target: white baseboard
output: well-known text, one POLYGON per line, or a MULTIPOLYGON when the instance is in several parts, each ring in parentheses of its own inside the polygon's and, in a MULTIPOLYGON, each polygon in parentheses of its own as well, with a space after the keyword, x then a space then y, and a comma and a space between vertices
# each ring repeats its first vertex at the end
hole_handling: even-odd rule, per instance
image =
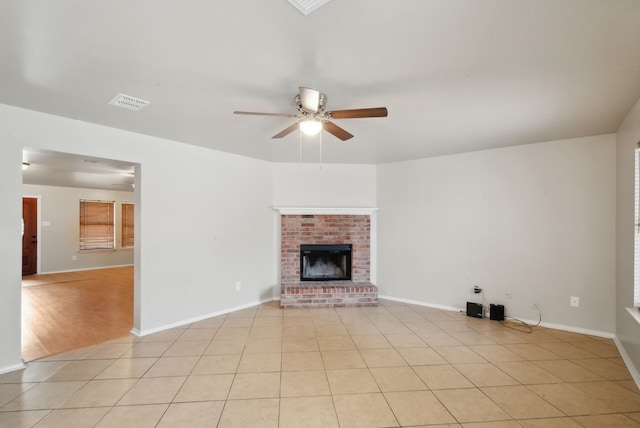
POLYGON ((0 368, 0 375, 7 373, 25 368, 26 366, 24 362, 20 363, 15 365, 3 367, 0 368))
POLYGON ((629 356, 624 347, 617 337, 614 337, 613 339, 620 354, 625 364, 637 386, 640 388, 640 373, 636 368, 633 361, 629 356))
POLYGON ((66 273, 83 271, 96 270, 114 268, 133 266, 135 265, 131 264, 124 264, 122 265, 117 265, 103 266, 95 267, 79 268, 67 270, 54 271, 40 272, 37 274, 51 274, 66 273))
POLYGON ((458 307, 448 306, 419 301, 415 300, 396 297, 384 295, 378 295, 378 298, 381 299, 394 301, 421 306, 451 311, 460 312, 460 311, 465 312, 464 308, 458 307))
MULTIPOLYGON (((582 334, 605 338, 614 339, 616 334, 604 331, 588 329, 560 324, 541 322, 540 325, 542 327, 559 330, 582 334)), ((527 320, 523 319, 523 321, 533 325, 537 324, 538 320, 527 320)))
POLYGON ((155 333, 190 324, 196 322, 245 309, 275 300, 272 298, 266 298, 260 300, 234 307, 221 310, 196 317, 169 324, 151 329, 141 330, 134 328, 130 332, 136 336, 140 337, 155 333))
MULTIPOLYGON (((546 322, 541 322, 540 325, 542 327, 588 335, 612 339, 615 338, 615 334, 610 332, 588 329, 572 326, 546 322)), ((459 307, 448 306, 413 300, 388 296, 379 295, 378 298, 422 306, 446 310, 466 313, 466 309, 459 307)), ((517 319, 531 325, 536 325, 539 321, 519 318, 517 319)))

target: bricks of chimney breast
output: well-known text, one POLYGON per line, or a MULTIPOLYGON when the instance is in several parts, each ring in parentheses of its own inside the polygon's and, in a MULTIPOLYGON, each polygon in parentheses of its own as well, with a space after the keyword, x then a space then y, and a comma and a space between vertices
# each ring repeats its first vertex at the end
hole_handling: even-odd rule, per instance
POLYGON ((281 283, 299 282, 299 244, 352 244, 352 282, 364 282, 370 280, 370 217, 366 215, 281 215, 281 283))

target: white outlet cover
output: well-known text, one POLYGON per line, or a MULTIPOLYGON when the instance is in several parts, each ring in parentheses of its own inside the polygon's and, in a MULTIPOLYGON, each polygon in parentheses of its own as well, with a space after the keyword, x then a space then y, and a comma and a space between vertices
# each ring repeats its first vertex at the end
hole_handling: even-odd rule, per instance
POLYGON ((573 296, 570 299, 570 306, 575 307, 579 307, 579 297, 573 296))

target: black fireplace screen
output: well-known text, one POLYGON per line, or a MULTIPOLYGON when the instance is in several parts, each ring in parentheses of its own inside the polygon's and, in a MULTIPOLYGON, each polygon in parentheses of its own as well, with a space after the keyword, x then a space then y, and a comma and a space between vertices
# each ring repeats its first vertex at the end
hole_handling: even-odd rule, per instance
POLYGON ((300 246, 300 277, 301 281, 320 281, 351 280, 351 244, 325 245, 316 245, 304 244, 300 246))

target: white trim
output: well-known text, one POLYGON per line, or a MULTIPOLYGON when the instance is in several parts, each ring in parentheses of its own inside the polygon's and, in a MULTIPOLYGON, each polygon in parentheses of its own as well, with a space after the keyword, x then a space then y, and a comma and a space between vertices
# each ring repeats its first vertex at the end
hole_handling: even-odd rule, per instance
POLYGON ((636 322, 640 324, 640 309, 636 307, 627 307, 626 309, 628 312, 636 322))
POLYGON ((27 366, 23 363, 21 363, 19 364, 13 365, 0 368, 0 375, 25 368, 27 366))
POLYGON ((273 228, 273 245, 274 249, 273 262, 275 267, 275 277, 273 278, 273 282, 274 286, 272 292, 273 296, 280 299, 281 291, 281 236, 282 232, 281 225, 281 215, 274 211, 273 214, 274 227, 273 228))
POLYGON ((275 300, 272 298, 266 298, 261 300, 238 306, 207 314, 170 324, 155 328, 146 330, 141 330, 134 328, 129 332, 136 336, 141 337, 171 329, 207 319, 234 312, 263 304, 275 300))
POLYGON ((633 361, 629 356, 624 347, 618 338, 619 337, 614 337, 613 339, 620 354, 625 364, 637 386, 640 388, 640 373, 636 368, 633 361))
POLYGON ((42 274, 68 273, 69 272, 83 271, 94 270, 103 269, 116 268, 123 267, 134 266, 134 264, 122 264, 124 265, 119 265, 99 266, 95 267, 79 268, 67 270, 54 271, 46 272, 42 272, 42 274))
POLYGON ((284 215, 309 215, 313 214, 318 215, 370 215, 377 211, 379 208, 369 207, 364 207, 360 208, 352 207, 272 207, 284 215))
MULTIPOLYGON (((609 332, 597 330, 586 329, 578 327, 564 325, 560 324, 541 322, 539 326, 546 328, 571 332, 612 339, 615 338, 615 334, 609 332)), ((379 299, 384 299, 422 306, 458 312, 466 313, 465 309, 457 307, 441 305, 424 302, 413 300, 382 295, 378 295, 379 299)), ((531 325, 536 325, 539 321, 520 318, 516 318, 531 325)))
POLYGON ((370 252, 369 256, 370 256, 369 266, 370 276, 369 281, 375 286, 377 282, 377 252, 378 254, 377 245, 377 212, 375 211, 370 214, 370 234, 369 238, 370 252))
POLYGON ((640 225, 640 155, 640 143, 638 143, 634 152, 634 231, 629 230, 628 233, 633 233, 634 243, 634 259, 633 272, 634 276, 633 299, 633 306, 637 307, 640 306, 640 225))
POLYGON ((445 310, 457 312, 467 312, 463 308, 436 304, 429 303, 415 300, 396 297, 384 295, 378 295, 378 298, 381 299, 395 301, 403 303, 411 304, 419 306, 431 307, 432 308, 445 310))
MULTIPOLYGON (((598 330, 594 330, 571 326, 560 324, 541 322, 540 325, 542 327, 582 334, 611 339, 616 338, 614 333, 598 330)), ((529 324, 533 325, 537 324, 538 320, 533 320, 521 319, 529 324)))

